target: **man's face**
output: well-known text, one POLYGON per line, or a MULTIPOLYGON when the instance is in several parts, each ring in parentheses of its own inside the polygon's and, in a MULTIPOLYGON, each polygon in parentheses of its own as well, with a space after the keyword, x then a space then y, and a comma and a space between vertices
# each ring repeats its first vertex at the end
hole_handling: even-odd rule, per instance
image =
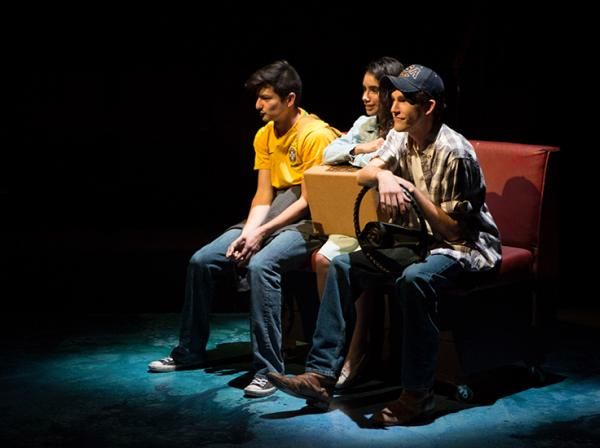
POLYGON ((260 115, 264 123, 272 120, 276 122, 284 115, 288 108, 286 102, 270 87, 264 87, 259 90, 255 106, 260 115))
POLYGON ((402 132, 410 131, 421 119, 424 115, 423 106, 416 104, 411 104, 399 90, 394 90, 391 95, 392 101, 391 111, 394 123, 393 127, 395 131, 402 132))

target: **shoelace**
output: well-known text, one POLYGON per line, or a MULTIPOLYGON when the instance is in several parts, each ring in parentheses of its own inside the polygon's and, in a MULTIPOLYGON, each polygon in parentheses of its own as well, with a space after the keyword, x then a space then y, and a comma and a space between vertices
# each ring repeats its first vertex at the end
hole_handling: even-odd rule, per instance
POLYGON ((260 387, 260 388, 264 388, 268 381, 266 378, 254 377, 251 383, 251 385, 256 385, 260 387))
POLYGON ((174 363, 174 359, 170 357, 167 357, 160 360, 161 363, 166 365, 170 365, 174 363))

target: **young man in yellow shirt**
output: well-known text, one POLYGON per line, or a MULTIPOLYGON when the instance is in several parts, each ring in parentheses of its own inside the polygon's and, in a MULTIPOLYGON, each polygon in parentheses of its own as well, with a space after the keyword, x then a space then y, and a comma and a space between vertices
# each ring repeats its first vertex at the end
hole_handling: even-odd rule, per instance
POLYGON ((272 394, 276 389, 265 376, 268 371, 283 373, 281 317, 281 279, 285 272, 299 269, 306 265, 312 252, 321 243, 309 237, 311 226, 302 226, 309 212, 302 185, 304 170, 321 163, 323 149, 340 134, 326 123, 301 108, 302 82, 296 70, 286 61, 277 61, 256 71, 246 82, 246 87, 256 94, 256 108, 265 124, 256 134, 254 141, 255 159, 254 168, 258 173, 257 188, 245 221, 227 230, 219 237, 196 252, 190 260, 186 283, 186 293, 178 346, 174 348, 168 357, 151 362, 148 366, 150 372, 167 372, 204 365, 206 345, 209 337, 209 313, 217 281, 225 276, 232 276, 236 269, 246 268, 251 300, 251 332, 254 378, 244 390, 246 395, 262 397, 272 394))

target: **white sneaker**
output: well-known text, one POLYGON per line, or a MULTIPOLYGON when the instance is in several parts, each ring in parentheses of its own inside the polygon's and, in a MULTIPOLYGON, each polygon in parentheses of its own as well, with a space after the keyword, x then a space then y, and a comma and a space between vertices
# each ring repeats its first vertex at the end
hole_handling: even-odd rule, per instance
POLYGON ((266 378, 255 376, 249 385, 244 388, 245 395, 253 397, 263 397, 268 396, 272 394, 276 391, 276 387, 266 378))
POLYGON ((200 366, 202 363, 202 361, 191 362, 185 363, 177 362, 171 357, 166 357, 159 360, 153 361, 148 364, 148 370, 151 372, 155 372, 159 373, 170 372, 178 370, 182 370, 191 368, 195 366, 200 366))

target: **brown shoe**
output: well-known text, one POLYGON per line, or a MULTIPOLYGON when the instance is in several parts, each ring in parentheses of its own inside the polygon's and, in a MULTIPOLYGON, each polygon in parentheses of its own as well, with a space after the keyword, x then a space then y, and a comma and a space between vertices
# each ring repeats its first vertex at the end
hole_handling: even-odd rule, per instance
POLYGON ((308 405, 324 410, 328 410, 335 383, 334 379, 316 373, 310 372, 295 376, 285 376, 275 372, 268 372, 267 376, 271 382, 280 390, 290 395, 300 398, 306 399, 308 405))
POLYGON ((435 407, 435 403, 433 391, 422 392, 412 391, 403 391, 400 397, 396 400, 387 404, 385 408, 377 412, 371 417, 371 421, 377 424, 385 426, 391 426, 406 425, 426 416, 432 412, 435 407))

